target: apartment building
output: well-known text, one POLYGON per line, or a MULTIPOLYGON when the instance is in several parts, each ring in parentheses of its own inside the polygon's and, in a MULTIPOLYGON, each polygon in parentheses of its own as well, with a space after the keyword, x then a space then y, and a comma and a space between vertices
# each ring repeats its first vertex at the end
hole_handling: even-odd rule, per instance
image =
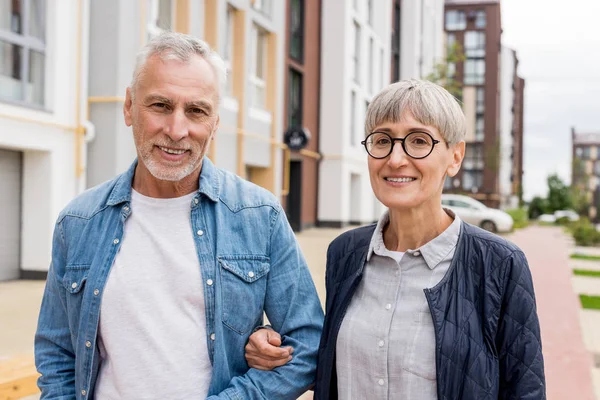
POLYGON ((501 19, 499 0, 445 0, 445 20, 446 42, 448 48, 458 43, 464 54, 465 60, 449 67, 454 72, 455 78, 462 83, 462 97, 463 107, 467 120, 466 153, 462 168, 458 175, 445 183, 445 191, 466 193, 492 207, 499 207, 501 198, 500 193, 500 105, 501 19))
POLYGON ((83 43, 87 35, 88 2, 73 0, 22 0, 0 2, 0 127, 0 229, 0 280, 44 277, 50 262, 52 234, 57 215, 72 197, 85 187, 83 168, 85 157, 85 143, 83 139, 86 124, 84 119, 87 66, 81 56, 84 51, 83 43))
POLYGON ((136 52, 150 39, 164 30, 172 30, 200 37, 218 51, 225 60, 228 68, 228 80, 220 109, 220 128, 208 154, 217 166, 227 169, 272 191, 277 195, 281 194, 283 156, 282 133, 284 102, 284 52, 286 41, 286 2, 267 0, 152 0, 130 1, 108 0, 91 4, 89 54, 90 59, 89 106, 90 119, 96 128, 96 137, 89 145, 88 187, 109 179, 127 168, 136 156, 131 131, 123 124, 122 107, 126 88, 131 80, 136 52))
POLYGON ((517 208, 522 199, 523 153, 523 112, 524 80, 518 76, 518 66, 519 62, 516 52, 502 45, 501 54, 500 105, 500 155, 499 180, 500 208, 517 208))
POLYGON ((572 186, 584 193, 589 206, 588 211, 588 217, 594 221, 599 223, 600 217, 598 211, 600 207, 600 132, 579 132, 574 128, 571 129, 572 147, 572 186))

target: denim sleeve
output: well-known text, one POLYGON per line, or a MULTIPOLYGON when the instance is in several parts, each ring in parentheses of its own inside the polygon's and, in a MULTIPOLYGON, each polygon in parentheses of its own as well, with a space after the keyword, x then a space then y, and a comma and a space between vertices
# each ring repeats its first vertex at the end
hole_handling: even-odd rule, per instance
POLYGON ((273 213, 270 240, 270 258, 271 262, 265 301, 265 311, 273 329, 280 333, 282 338, 282 346, 290 346, 294 348, 293 359, 285 365, 270 371, 251 369, 244 375, 232 379, 228 388, 218 395, 209 397, 210 400, 221 399, 296 399, 313 385, 315 378, 317 354, 323 323, 323 313, 315 287, 306 263, 295 237, 282 209, 278 208, 273 213))
POLYGON ((66 252, 64 239, 59 222, 55 227, 52 250, 52 260, 49 270, 42 302, 35 339, 35 361, 37 370, 41 375, 37 382, 41 392, 41 400, 58 399, 75 399, 75 353, 72 346, 71 337, 66 309, 66 303, 65 292, 60 281, 61 271, 65 269, 66 252))
POLYGON ((519 399, 523 398, 541 400, 546 399, 546 389, 540 329, 533 286, 532 278, 526 258, 522 252, 518 251, 506 260, 502 309, 499 321, 497 346, 500 371, 500 384, 499 399, 519 399))

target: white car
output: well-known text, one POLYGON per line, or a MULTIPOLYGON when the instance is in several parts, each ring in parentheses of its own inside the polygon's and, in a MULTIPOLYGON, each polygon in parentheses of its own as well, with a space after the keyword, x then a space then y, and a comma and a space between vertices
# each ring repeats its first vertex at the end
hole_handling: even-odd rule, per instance
POLYGON ((498 209, 489 208, 482 203, 468 196, 451 194, 442 194, 442 205, 456 213, 463 221, 475 225, 492 232, 511 232, 514 223, 513 218, 505 212, 498 209))

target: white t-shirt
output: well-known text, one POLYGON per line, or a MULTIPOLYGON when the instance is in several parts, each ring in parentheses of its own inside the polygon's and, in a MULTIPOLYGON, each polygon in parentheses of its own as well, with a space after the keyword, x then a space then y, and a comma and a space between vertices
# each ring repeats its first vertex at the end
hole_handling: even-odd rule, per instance
POLYGON ((165 199, 150 198, 132 190, 131 213, 125 223, 123 241, 110 272, 102 297, 98 341, 101 363, 94 396, 99 399, 206 399, 212 374, 207 345, 205 306, 200 267, 193 236, 190 218, 191 205, 194 193, 179 198, 165 199))

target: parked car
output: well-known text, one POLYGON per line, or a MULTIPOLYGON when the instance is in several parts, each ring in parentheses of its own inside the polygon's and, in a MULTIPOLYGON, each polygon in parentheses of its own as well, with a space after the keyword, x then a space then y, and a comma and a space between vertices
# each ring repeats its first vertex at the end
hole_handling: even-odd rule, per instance
POLYGON ((505 212, 498 209, 490 208, 486 206, 482 203, 468 196, 451 194, 442 194, 442 205, 456 213, 463 221, 475 225, 492 232, 511 232, 513 225, 513 218, 505 212))
POLYGON ((571 210, 558 210, 554 212, 554 216, 557 220, 561 218, 568 218, 568 220, 572 222, 577 221, 578 221, 580 217, 579 216, 575 211, 571 210))
POLYGON ((557 218, 556 218, 554 214, 542 214, 536 219, 540 222, 549 223, 555 223, 557 218))

